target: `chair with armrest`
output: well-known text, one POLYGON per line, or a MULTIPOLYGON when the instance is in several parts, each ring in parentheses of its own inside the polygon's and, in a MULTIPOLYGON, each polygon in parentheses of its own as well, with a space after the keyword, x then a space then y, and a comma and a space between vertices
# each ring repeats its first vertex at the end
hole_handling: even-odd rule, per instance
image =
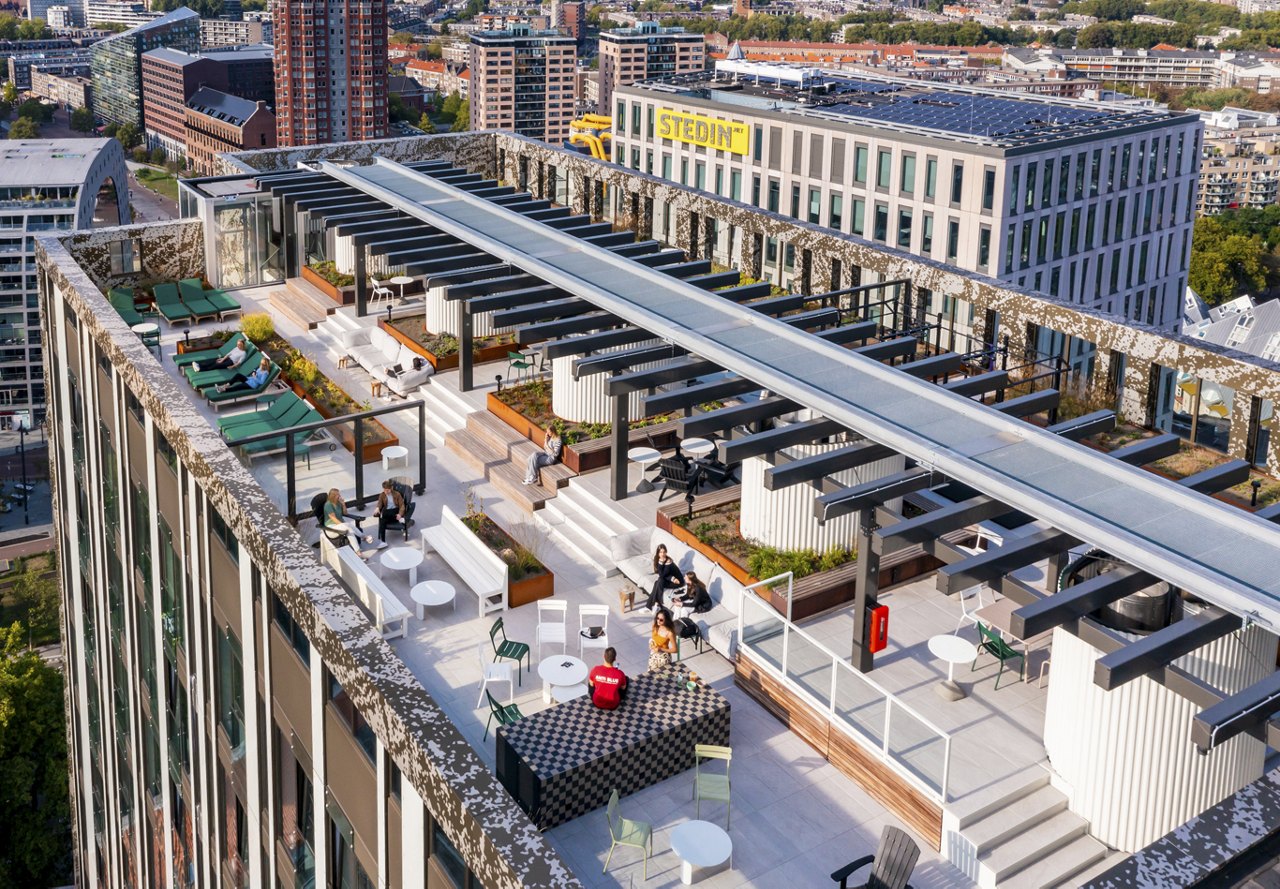
POLYGON ((858 859, 832 873, 830 878, 839 884, 840 889, 851 889, 847 882, 853 873, 865 866, 873 865, 867 881, 859 889, 911 889, 908 881, 919 857, 920 851, 918 846, 905 831, 893 826, 885 826, 876 853, 858 859))
POLYGON ((663 485, 663 491, 659 497, 659 502, 671 493, 681 494, 689 492, 692 481, 688 466, 682 458, 676 457, 666 457, 659 460, 659 473, 657 478, 663 485))
POLYGON ((385 525, 388 531, 401 531, 408 541, 409 528, 415 521, 413 517, 416 506, 414 499, 414 492, 412 486, 396 478, 393 482, 394 487, 400 494, 404 503, 404 521, 390 521, 385 525))

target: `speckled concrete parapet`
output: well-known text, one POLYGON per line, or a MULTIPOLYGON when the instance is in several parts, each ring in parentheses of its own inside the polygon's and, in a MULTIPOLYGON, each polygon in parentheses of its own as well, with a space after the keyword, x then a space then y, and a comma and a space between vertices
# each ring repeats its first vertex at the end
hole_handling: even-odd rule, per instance
POLYGON ((1280 769, 1265 775, 1087 883, 1088 889, 1164 889, 1194 885, 1214 885, 1215 873, 1234 858, 1256 849, 1270 847, 1269 855, 1275 853, 1280 833, 1280 769))
POLYGON ((466 132, 454 134, 449 133, 422 137, 406 137, 364 142, 352 142, 223 154, 219 156, 220 175, 278 171, 294 169, 300 164, 324 160, 332 162, 362 165, 370 163, 376 155, 402 163, 431 160, 447 160, 472 170, 493 170, 495 144, 492 134, 466 132))
MULTIPOLYGON (((109 240, 134 235, 136 227, 37 239, 37 256, 46 300, 55 289, 85 326, 124 384, 138 399, 250 557, 302 627, 315 650, 342 685, 400 769, 404 779, 414 786, 484 886, 496 887, 581 887, 581 883, 538 833, 438 705, 274 505, 250 473, 198 411, 188 395, 158 366, 156 358, 110 306, 92 275, 76 261, 76 254, 86 255, 100 275, 109 240)), ((156 226, 158 237, 178 237, 183 244, 199 244, 198 222, 156 226)), ((170 265, 145 269, 148 276, 169 277, 170 265)))
POLYGON ((62 239, 71 256, 96 287, 104 292, 112 287, 136 285, 139 280, 175 281, 185 278, 204 278, 206 267, 203 227, 198 219, 181 220, 95 229, 75 233, 62 239), (113 274, 110 245, 130 240, 135 243, 142 273, 113 274))

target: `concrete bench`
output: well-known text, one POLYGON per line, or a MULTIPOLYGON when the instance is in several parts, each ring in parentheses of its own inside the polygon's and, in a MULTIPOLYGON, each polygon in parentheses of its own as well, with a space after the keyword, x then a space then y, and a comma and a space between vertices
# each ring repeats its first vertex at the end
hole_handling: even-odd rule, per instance
POLYGON ((348 546, 335 547, 323 533, 321 539, 321 559, 339 578, 373 616, 375 623, 385 638, 405 637, 411 612, 373 571, 365 561, 348 546))
POLYGON ((508 566, 474 534, 448 506, 442 508, 442 519, 439 525, 424 528, 421 533, 424 552, 436 551, 479 598, 479 617, 507 610, 508 566))

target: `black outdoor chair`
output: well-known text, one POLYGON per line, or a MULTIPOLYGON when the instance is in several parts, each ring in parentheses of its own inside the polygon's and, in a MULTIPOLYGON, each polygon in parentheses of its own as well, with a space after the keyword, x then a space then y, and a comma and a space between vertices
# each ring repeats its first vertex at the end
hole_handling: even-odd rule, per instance
POLYGON ((409 528, 414 522, 413 516, 416 506, 414 499, 414 492, 412 486, 399 480, 393 480, 393 486, 400 494, 404 502, 404 522, 392 521, 387 523, 386 527, 388 531, 394 530, 403 532, 404 540, 408 540, 409 528))
POLYGON ((667 457, 660 460, 657 480, 663 483, 663 491, 659 497, 659 503, 670 493, 682 494, 691 491, 691 484, 696 483, 685 460, 677 457, 667 457))
MULTIPOLYGON (((349 546, 350 542, 346 532, 340 530, 327 527, 324 520, 324 508, 328 498, 327 492, 319 492, 311 499, 310 504, 313 515, 322 534, 336 547, 349 546)), ((363 533, 360 524, 365 517, 351 516, 358 533, 363 533)), ((320 548, 320 540, 313 544, 313 548, 320 548)))
POLYGON ((852 873, 869 864, 873 865, 866 882, 857 889, 911 889, 908 881, 919 857, 920 849, 907 833, 893 826, 885 826, 876 853, 856 860, 832 873, 830 878, 839 884, 840 889, 850 889, 848 881, 852 873))
POLYGON ((738 484, 737 474, 740 463, 728 465, 718 460, 709 460, 700 463, 703 479, 713 483, 720 487, 730 484, 738 484))

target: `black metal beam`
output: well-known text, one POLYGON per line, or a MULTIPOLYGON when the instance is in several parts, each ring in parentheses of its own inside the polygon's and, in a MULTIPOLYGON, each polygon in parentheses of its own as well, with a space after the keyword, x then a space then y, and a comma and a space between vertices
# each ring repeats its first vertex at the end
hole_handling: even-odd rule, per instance
POLYGON ((824 418, 815 418, 778 427, 729 441, 718 442, 719 459, 726 464, 739 462, 749 457, 769 454, 790 446, 809 443, 837 434, 846 429, 840 423, 824 418))
POLYGON ((541 279, 534 275, 519 273, 506 275, 496 275, 455 287, 450 289, 450 299, 463 299, 501 294, 509 292, 518 292, 541 285, 541 279))
MULTIPOLYGON (((451 288, 455 285, 490 279, 511 268, 508 263, 497 262, 432 276, 431 283, 432 287, 442 287, 451 288)), ((446 290, 446 300, 450 294, 446 290)))
POLYGON ((451 252, 457 252, 460 245, 455 237, 442 233, 432 233, 428 230, 414 233, 394 232, 365 235, 363 245, 367 246, 372 255, 409 257, 415 251, 424 254, 434 250, 429 258, 437 256, 447 256, 451 252))
POLYGON ((710 272, 711 264, 710 260, 688 260, 655 267, 654 270, 676 278, 685 279, 710 272))
POLYGON ((661 343, 656 345, 646 345, 618 352, 613 352, 575 359, 572 367, 574 380, 587 376, 623 370, 639 364, 646 364, 665 359, 677 358, 687 354, 687 350, 670 344, 661 343))
POLYGON ((1116 416, 1114 412, 1109 410, 1101 410, 1078 417, 1061 421, 1046 427, 1046 431, 1056 434, 1068 440, 1078 441, 1089 436, 1113 430, 1116 424, 1116 416))
POLYGON ((1012 613, 1010 627, 1013 635, 1021 639, 1028 639, 1061 625, 1068 624, 1109 604, 1158 582, 1158 578, 1128 566, 1125 566, 1093 577, 1048 596, 1032 604, 1022 606, 1012 613))
POLYGON ((337 236, 347 236, 372 230, 378 230, 392 224, 396 224, 401 218, 395 210, 387 208, 380 210, 333 216, 323 214, 327 225, 333 228, 337 236))
POLYGON ((962 561, 939 569, 936 578, 937 589, 948 594, 979 584, 996 582, 1004 575, 1070 548, 1080 542, 1075 538, 1055 528, 1040 529, 1022 538, 1006 538, 1002 546, 980 553, 962 561))
POLYGON ((712 272, 698 275, 686 279, 686 283, 694 285, 706 290, 712 290, 733 285, 740 279, 740 272, 732 270, 727 272, 712 272))
POLYGON ((514 195, 512 199, 499 199, 494 202, 522 215, 526 215, 548 209, 553 206, 551 201, 544 199, 533 199, 532 196, 517 200, 514 195))
POLYGON ((705 412, 677 420, 680 437, 699 437, 728 431, 739 425, 748 425, 761 422, 797 410, 799 406, 795 401, 775 396, 705 412))
POLYGON ((694 357, 685 357, 658 368, 633 371, 612 377, 605 382, 605 394, 609 396, 622 395, 656 388, 659 386, 691 380, 703 375, 720 373, 723 369, 713 362, 694 357))
POLYGON ((492 320, 495 327, 511 327, 523 324, 578 316, 596 310, 593 304, 582 298, 570 297, 562 299, 537 302, 531 305, 509 308, 494 312, 492 320))
POLYGON ((774 316, 802 309, 809 298, 803 295, 795 294, 791 294, 745 303, 744 307, 774 316))
POLYGON ((949 352, 911 361, 898 365, 899 369, 912 376, 924 379, 937 376, 944 376, 958 370, 963 364, 963 357, 958 354, 949 352))
POLYGON ((627 257, 633 257, 655 252, 661 248, 661 242, 654 240, 646 240, 628 243, 619 247, 611 248, 616 255, 627 257))
POLYGON ((1203 710, 1193 719, 1191 735, 1192 741, 1201 752, 1207 752, 1242 733, 1265 730, 1266 724, 1280 708, 1280 672, 1274 672, 1266 678, 1233 695, 1224 698, 1219 702, 1203 710))
POLYGON ((918 346, 918 341, 913 337, 907 336, 855 348, 853 351, 866 357, 879 361, 890 360, 914 354, 918 346))
POLYGON ((578 336, 570 336, 543 345, 542 349, 547 361, 568 355, 583 355, 600 350, 637 344, 655 339, 654 335, 644 330, 629 326, 623 328, 578 336))
POLYGON ((1272 522, 1280 522, 1280 501, 1271 505, 1258 510, 1252 514, 1257 517, 1272 522))
POLYGON ((584 333, 622 324, 621 319, 611 314, 602 312, 597 314, 585 315, 573 318, 535 323, 519 328, 516 332, 517 342, 522 345, 531 345, 547 339, 556 339, 578 333, 584 333))
POLYGON ((652 268, 684 261, 687 257, 683 250, 671 248, 632 257, 638 263, 652 268))
POLYGON ((703 403, 736 396, 762 389, 760 385, 744 378, 732 377, 727 379, 708 382, 654 395, 642 400, 645 416, 664 414, 693 407, 703 403))
POLYGON ((1178 480, 1178 484, 1202 494, 1214 494, 1248 480, 1252 466, 1246 460, 1233 460, 1221 465, 1204 470, 1178 480))
POLYGON ((532 211, 522 214, 531 220, 544 222, 557 219, 569 217, 573 212, 567 207, 557 206, 553 205, 545 209, 532 211))
POLYGON ((1210 608, 1200 614, 1187 617, 1148 635, 1116 651, 1107 654, 1095 661, 1094 684, 1108 691, 1160 669, 1187 654, 1241 628, 1243 620, 1235 615, 1210 608))
POLYGON ((837 450, 806 457, 766 469, 763 482, 766 490, 776 491, 801 483, 821 480, 837 472, 858 467, 893 456, 896 452, 888 446, 866 442, 846 446, 837 450))
POLYGON ((409 274, 416 274, 434 277, 440 273, 470 268, 476 266, 492 264, 493 257, 485 253, 475 252, 441 258, 430 261, 416 261, 402 263, 409 274))
POLYGON ((932 483, 933 473, 926 469, 915 467, 880 479, 814 498, 814 514, 819 523, 856 512, 868 507, 877 506, 886 502, 929 487, 932 483))
POLYGON ((996 410, 1014 417, 1025 417, 1053 409, 1059 404, 1060 394, 1057 389, 1047 389, 989 405, 996 410))
POLYGON ((597 236, 613 234, 613 227, 611 223, 607 222, 599 222, 567 228, 563 230, 565 233, 584 240, 597 236))
POLYGON ((943 384, 942 388, 960 395, 967 397, 984 394, 1002 388, 1007 385, 1009 377, 1007 372, 1003 370, 994 370, 973 376, 943 384))
POLYGON ((591 217, 585 213, 578 215, 573 215, 557 218, 541 220, 549 227, 558 230, 565 230, 580 227, 591 224, 591 217))
POLYGON ((741 285, 716 291, 716 295, 736 303, 742 303, 769 296, 773 287, 767 282, 758 282, 753 284, 741 285))
POLYGON ((604 248, 614 248, 627 246, 634 243, 634 233, 630 231, 622 231, 618 232, 611 231, 604 233, 586 237, 582 239, 596 246, 604 248))
POLYGON ((1010 512, 1009 506, 1001 502, 984 496, 977 496, 970 499, 948 505, 924 514, 905 519, 891 526, 883 526, 874 533, 881 554, 885 555, 920 544, 926 544, 948 533, 985 521, 997 518, 1010 512))
POLYGON ((848 345, 864 342, 877 334, 878 322, 874 321, 864 321, 837 327, 814 333, 818 337, 838 345, 848 345))
POLYGON ((1130 465, 1141 466, 1176 454, 1180 448, 1181 438, 1170 432, 1147 439, 1143 439, 1109 452, 1109 456, 1130 465))
POLYGON ((400 238, 407 240, 411 237, 428 237, 433 235, 437 237, 448 237, 442 235, 435 230, 423 224, 404 224, 397 222, 390 223, 385 222, 362 231, 348 233, 355 247, 363 247, 373 243, 381 243, 389 239, 400 238))
POLYGON ((374 255, 383 255, 389 265, 403 265, 413 263, 426 263, 468 251, 473 251, 478 248, 463 244, 450 236, 423 237, 421 246, 415 244, 412 249, 387 250, 385 245, 378 245, 384 249, 373 249, 374 255))
MULTIPOLYGON (((565 291, 551 285, 544 285, 524 289, 505 292, 487 296, 473 297, 467 301, 467 311, 473 315, 485 312, 546 303, 565 295, 565 291)), ((452 299, 452 292, 447 296, 452 299)))

